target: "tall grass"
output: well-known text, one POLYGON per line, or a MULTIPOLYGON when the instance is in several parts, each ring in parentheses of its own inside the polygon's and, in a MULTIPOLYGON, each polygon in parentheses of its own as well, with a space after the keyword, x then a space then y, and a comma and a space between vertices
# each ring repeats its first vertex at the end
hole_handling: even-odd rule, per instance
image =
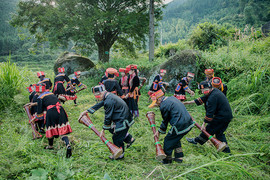
POLYGON ((0 107, 0 111, 9 106, 12 102, 12 100, 15 95, 19 93, 23 79, 22 75, 16 64, 10 62, 10 57, 9 57, 6 62, 2 62, 0 65, 0 107))

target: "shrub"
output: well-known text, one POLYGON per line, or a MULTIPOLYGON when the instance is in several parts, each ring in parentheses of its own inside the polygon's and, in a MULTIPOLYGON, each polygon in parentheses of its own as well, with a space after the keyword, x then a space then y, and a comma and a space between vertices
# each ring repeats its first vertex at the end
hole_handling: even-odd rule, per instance
POLYGON ((201 24, 200 24, 194 29, 188 42, 189 42, 190 45, 201 50, 206 50, 210 48, 211 46, 211 49, 215 49, 217 45, 217 47, 222 46, 227 44, 227 42, 226 38, 230 37, 228 36, 230 35, 228 30, 223 26, 218 25, 216 24, 212 24, 208 22, 206 22, 201 24))
POLYGON ((13 97, 17 94, 18 94, 20 87, 22 83, 22 79, 23 79, 19 70, 15 64, 10 62, 10 58, 6 61, 8 62, 2 62, 0 65, 0 103, 0 110, 2 110, 6 107, 7 107, 11 104, 13 97))

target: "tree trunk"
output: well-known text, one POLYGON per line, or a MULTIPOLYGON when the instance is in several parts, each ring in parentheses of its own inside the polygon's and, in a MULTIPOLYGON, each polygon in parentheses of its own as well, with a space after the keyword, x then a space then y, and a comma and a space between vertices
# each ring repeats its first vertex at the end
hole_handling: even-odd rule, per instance
POLYGON ((149 60, 150 62, 153 61, 154 57, 154 0, 150 0, 149 15, 149 60))
POLYGON ((105 62, 103 63, 108 62, 109 62, 110 50, 111 47, 110 47, 107 45, 102 44, 104 43, 100 43, 96 45, 98 45, 98 51, 99 61, 101 62, 105 62))

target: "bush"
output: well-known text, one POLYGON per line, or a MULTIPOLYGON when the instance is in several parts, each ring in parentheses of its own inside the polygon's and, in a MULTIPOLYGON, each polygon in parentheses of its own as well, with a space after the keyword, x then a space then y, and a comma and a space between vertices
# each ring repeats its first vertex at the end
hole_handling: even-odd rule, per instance
POLYGON ((189 42, 189 44, 195 48, 197 48, 204 51, 205 50, 210 49, 208 48, 215 49, 217 45, 218 48, 219 47, 227 44, 227 42, 226 37, 227 39, 230 35, 229 31, 223 26, 218 25, 216 24, 212 24, 208 22, 206 22, 201 24, 200 24, 194 29, 188 42, 189 42))
POLYGON ((180 40, 176 43, 169 43, 165 45, 159 46, 159 48, 155 50, 155 57, 169 57, 173 55, 177 53, 176 52, 187 49, 190 49, 190 47, 186 42, 185 40, 180 40), (172 54, 173 52, 174 54, 172 54))
POLYGON ((0 65, 0 103, 0 110, 2 110, 10 105, 14 96, 19 93, 19 90, 21 86, 23 78, 19 70, 15 64, 10 62, 10 58, 6 61, 8 62, 2 62, 0 65))

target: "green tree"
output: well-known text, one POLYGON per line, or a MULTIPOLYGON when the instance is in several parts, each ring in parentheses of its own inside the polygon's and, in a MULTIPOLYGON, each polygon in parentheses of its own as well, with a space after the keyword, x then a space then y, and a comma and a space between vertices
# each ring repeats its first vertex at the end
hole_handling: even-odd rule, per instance
MULTIPOLYGON (((19 2, 18 7, 17 14, 12 17, 11 24, 14 26, 24 27, 29 29, 30 33, 34 35, 38 43, 48 41, 51 43, 51 47, 55 48, 61 46, 67 46, 69 42, 73 42, 76 49, 81 51, 86 49, 90 52, 97 47, 100 61, 105 62, 109 61, 109 53, 112 46, 117 41, 122 44, 127 44, 127 51, 137 42, 145 44, 147 38, 149 27, 149 20, 148 9, 149 1, 141 0, 28 0, 19 2)), ((162 3, 161 0, 155 0, 155 14, 156 20, 160 20, 162 3)))
POLYGON ((193 30, 191 36, 189 40, 189 44, 201 50, 208 50, 211 45, 216 46, 221 46, 226 44, 227 43, 226 38, 227 37, 229 36, 229 33, 225 27, 216 24, 212 24, 208 22, 204 22, 206 23, 199 24, 196 29, 193 30))

